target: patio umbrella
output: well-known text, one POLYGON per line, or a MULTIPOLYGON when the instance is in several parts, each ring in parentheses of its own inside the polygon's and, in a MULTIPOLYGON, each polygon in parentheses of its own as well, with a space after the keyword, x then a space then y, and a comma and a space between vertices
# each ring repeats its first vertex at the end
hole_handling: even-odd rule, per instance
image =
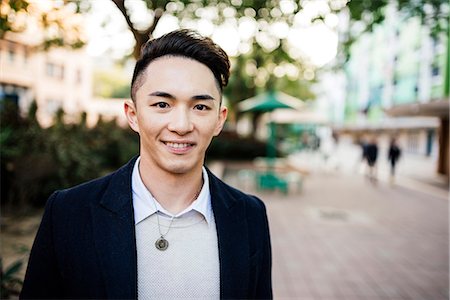
MULTIPOLYGON (((296 98, 282 92, 274 91, 268 91, 245 100, 241 101, 238 106, 240 112, 251 112, 258 113, 271 112, 278 109, 298 109, 305 105, 304 104, 303 100, 296 98)), ((270 134, 267 146, 267 158, 274 158, 276 155, 276 140, 275 123, 269 122, 270 134)))
POLYGON ((282 92, 270 91, 263 93, 242 101, 238 104, 239 112, 270 112, 276 109, 284 108, 287 109, 297 109, 303 107, 303 101, 282 92))
MULTIPOLYGON (((271 112, 278 109, 297 109, 303 106, 303 101, 281 92, 269 91, 242 101, 238 105, 239 112, 247 112, 260 113, 271 112)), ((273 171, 273 166, 276 155, 276 128, 274 122, 269 122, 270 134, 267 146, 268 169, 265 173, 258 175, 258 186, 272 189, 279 188, 287 194, 287 180, 278 177, 273 171)))

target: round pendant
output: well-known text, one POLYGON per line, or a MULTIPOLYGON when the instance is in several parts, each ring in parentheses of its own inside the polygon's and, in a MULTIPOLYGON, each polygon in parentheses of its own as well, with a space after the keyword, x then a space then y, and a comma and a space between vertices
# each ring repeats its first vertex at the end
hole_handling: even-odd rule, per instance
POLYGON ((162 237, 158 239, 155 243, 156 248, 161 251, 163 251, 167 249, 169 245, 169 242, 165 239, 162 237))

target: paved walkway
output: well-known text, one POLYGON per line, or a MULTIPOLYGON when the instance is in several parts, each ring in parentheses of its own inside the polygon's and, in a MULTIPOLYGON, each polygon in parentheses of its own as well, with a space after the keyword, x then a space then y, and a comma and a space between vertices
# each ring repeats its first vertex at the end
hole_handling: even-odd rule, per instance
POLYGON ((277 192, 267 193, 256 192, 253 187, 236 178, 236 171, 246 166, 230 165, 225 169, 224 180, 261 197, 267 205, 272 238, 274 295, 276 299, 359 299, 393 299, 436 300, 449 298, 449 266, 448 191, 440 188, 439 193, 409 187, 398 183, 393 185, 384 180, 374 182, 366 179, 361 172, 332 167, 313 172, 304 179, 302 191, 284 196, 277 192))

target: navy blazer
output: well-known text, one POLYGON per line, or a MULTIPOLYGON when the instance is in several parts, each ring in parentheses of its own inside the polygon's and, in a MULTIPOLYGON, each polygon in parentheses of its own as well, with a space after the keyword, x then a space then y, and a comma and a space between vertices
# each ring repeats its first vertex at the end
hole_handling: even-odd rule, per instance
MULTIPOLYGON (((22 291, 20 295, 21 299, 53 298, 89 299, 137 299, 137 262, 134 215, 132 199, 131 176, 136 157, 120 169, 109 175, 66 190, 56 192, 48 199, 42 221, 32 248, 22 291)), ((256 197, 247 195, 229 186, 216 177, 208 170, 212 207, 217 228, 220 268, 220 294, 222 299, 272 299, 271 270, 271 250, 268 223, 264 203, 256 197)))

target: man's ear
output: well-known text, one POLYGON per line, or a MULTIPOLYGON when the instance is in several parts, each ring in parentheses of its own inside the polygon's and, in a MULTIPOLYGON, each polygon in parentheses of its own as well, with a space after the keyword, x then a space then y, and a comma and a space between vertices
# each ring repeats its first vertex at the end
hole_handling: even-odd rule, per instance
POLYGON ((124 111, 129 125, 135 132, 139 133, 139 126, 137 118, 137 114, 136 105, 132 100, 126 100, 124 103, 124 111))
POLYGON ((219 135, 222 130, 227 117, 228 110, 227 107, 221 105, 218 118, 218 122, 216 127, 214 131, 214 136, 215 136, 219 135))

